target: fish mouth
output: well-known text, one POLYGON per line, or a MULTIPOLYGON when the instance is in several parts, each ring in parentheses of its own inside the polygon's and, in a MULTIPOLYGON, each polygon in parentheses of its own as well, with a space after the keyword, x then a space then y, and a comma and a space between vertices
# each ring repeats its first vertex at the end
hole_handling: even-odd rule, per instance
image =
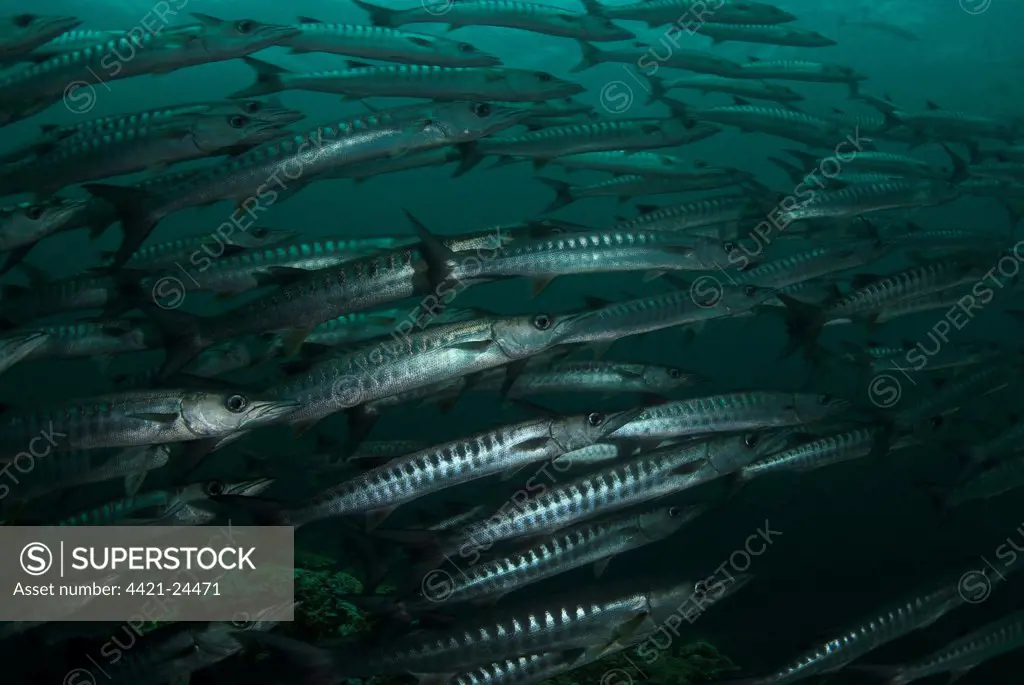
POLYGON ((282 25, 269 25, 261 28, 259 32, 259 39, 267 45, 275 44, 288 39, 296 37, 302 34, 302 30, 295 27, 282 25))
POLYGON ((493 106, 492 113, 495 123, 492 127, 492 132, 513 126, 531 116, 530 110, 504 106, 493 106))
POLYGON ((81 25, 84 21, 74 16, 55 16, 44 21, 43 25, 44 29, 58 29, 62 32, 67 32, 81 25))
POLYGON ((252 400, 247 412, 238 425, 238 430, 254 425, 263 425, 271 423, 291 415, 301 408, 302 404, 296 400, 252 400))
POLYGON ((269 108, 260 112, 257 116, 257 120, 280 125, 284 125, 291 124, 306 118, 306 115, 298 111, 285 108, 269 108))

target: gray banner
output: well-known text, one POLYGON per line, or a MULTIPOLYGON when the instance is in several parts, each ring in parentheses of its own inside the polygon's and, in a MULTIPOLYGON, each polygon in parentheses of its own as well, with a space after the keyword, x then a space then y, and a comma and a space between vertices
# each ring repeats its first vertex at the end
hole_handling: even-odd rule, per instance
POLYGON ((194 621, 247 621, 271 608, 286 607, 275 614, 278 621, 293 621, 294 581, 294 528, 286 527, 225 526, 146 526, 56 527, 0 526, 0 548, 8 552, 0 556, 0 621, 194 621))

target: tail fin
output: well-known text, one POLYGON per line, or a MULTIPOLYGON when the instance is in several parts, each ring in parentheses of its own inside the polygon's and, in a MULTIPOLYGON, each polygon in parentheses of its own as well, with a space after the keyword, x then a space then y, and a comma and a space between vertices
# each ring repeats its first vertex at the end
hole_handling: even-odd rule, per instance
POLYGON ((571 192, 572 188, 570 184, 564 181, 538 176, 536 180, 546 185, 556 193, 556 197, 541 213, 550 213, 555 211, 576 201, 571 192))
POLYGON ((805 172, 798 167, 789 162, 776 157, 769 156, 768 160, 783 170, 794 184, 800 184, 806 176, 805 172))
POLYGON ((968 178, 970 174, 967 164, 960 156, 955 153, 947 145, 940 143, 941 146, 950 158, 953 165, 953 170, 949 179, 949 183, 953 185, 958 185, 968 178))
POLYGON ((791 355, 799 348, 813 349, 815 341, 820 334, 824 321, 820 310, 816 307, 806 304, 787 295, 780 294, 776 295, 786 306, 785 315, 789 341, 781 356, 785 358, 791 355))
POLYGON ((586 70, 603 62, 607 61, 605 57, 604 52, 587 41, 580 39, 577 41, 581 49, 581 59, 575 66, 570 69, 570 73, 578 73, 586 70))
POLYGON ((645 104, 651 104, 655 102, 666 102, 667 92, 663 79, 652 75, 647 77, 651 87, 645 104))
POLYGON ((285 74, 291 73, 289 70, 249 56, 242 58, 245 63, 254 70, 256 79, 253 84, 230 95, 230 99, 237 99, 260 96, 281 92, 288 87, 283 78, 285 74))
POLYGON ((114 270, 122 266, 143 243, 158 223, 160 219, 151 214, 150 207, 154 198, 151 194, 138 188, 99 184, 86 184, 82 187, 93 196, 112 204, 122 224, 123 236, 121 244, 115 253, 109 269, 114 270))
POLYGON ((192 315, 156 307, 146 307, 145 312, 162 332, 166 353, 165 360, 159 372, 158 380, 163 380, 182 370, 190 362, 212 343, 203 340, 201 333, 201 319, 192 315))
POLYGON ((371 22, 373 26, 395 28, 394 15, 399 11, 367 3, 361 0, 353 0, 355 5, 369 13, 371 22))

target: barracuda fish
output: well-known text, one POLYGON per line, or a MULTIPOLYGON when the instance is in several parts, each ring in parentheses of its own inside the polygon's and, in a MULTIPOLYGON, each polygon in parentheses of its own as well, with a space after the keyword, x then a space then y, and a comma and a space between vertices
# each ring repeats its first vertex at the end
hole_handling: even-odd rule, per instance
POLYGON ((599 64, 613 62, 634 65, 641 69, 646 76, 650 77, 662 67, 686 70, 702 74, 709 74, 721 76, 732 76, 742 65, 704 51, 682 49, 678 48, 666 50, 667 55, 663 56, 658 53, 658 49, 641 42, 635 42, 630 50, 602 50, 582 39, 579 43, 582 52, 581 61, 571 69, 569 73, 579 73, 599 64))
POLYGON ((20 263, 40 240, 53 234, 88 226, 94 226, 102 222, 89 207, 88 201, 54 197, 50 199, 37 202, 25 202, 0 208, 0 252, 7 252, 6 260, 0 270, 1 275, 20 263))
POLYGON ((828 47, 838 45, 835 41, 816 31, 776 25, 728 24, 713 22, 700 23, 699 34, 711 37, 713 46, 729 41, 799 47, 828 47))
POLYGON ((638 206, 642 213, 635 218, 621 221, 615 225, 615 229, 624 230, 636 229, 670 231, 689 231, 702 227, 729 224, 745 223, 756 224, 776 205, 775 199, 752 198, 748 192, 741 194, 718 196, 691 201, 683 204, 665 207, 638 206))
POLYGON ((534 178, 556 192, 556 198, 543 210, 546 214, 585 198, 612 196, 623 202, 632 197, 662 194, 669 194, 700 190, 713 190, 752 182, 752 174, 737 169, 707 167, 693 171, 689 176, 681 176, 666 178, 651 178, 646 176, 626 175, 587 186, 575 186, 560 180, 543 177, 534 178))
POLYGON ((304 406, 289 417, 288 422, 306 427, 332 413, 381 398, 526 359, 558 344, 566 329, 572 326, 575 316, 538 315, 503 318, 491 317, 433 327, 409 334, 391 343, 370 343, 355 351, 327 359, 312 366, 309 370, 289 378, 269 391, 276 397, 295 396, 304 406))
MULTIPOLYGON (((107 502, 97 507, 81 511, 60 519, 52 525, 67 526, 152 525, 156 524, 169 525, 182 506, 221 495, 228 486, 218 479, 194 483, 183 487, 168 489, 147 491, 137 495, 107 502)), ((246 481, 241 484, 232 484, 235 488, 252 481, 246 481)))
POLYGON ((20 55, 17 61, 39 63, 44 62, 63 54, 92 47, 117 38, 125 34, 124 30, 110 30, 78 29, 66 31, 35 48, 29 53, 20 55))
POLYGON ((51 40, 80 25, 82 21, 75 16, 41 15, 22 13, 0 19, 0 63, 19 61, 27 54, 51 40))
POLYGON ((776 296, 776 290, 748 285, 742 287, 712 283, 700 288, 692 286, 687 290, 614 303, 595 302, 596 309, 580 311, 561 341, 562 345, 589 344, 600 354, 621 338, 688 324, 700 325, 709 320, 739 315, 769 301, 776 296))
POLYGON ((441 101, 480 100, 498 100, 510 102, 529 102, 569 96, 583 92, 583 86, 557 78, 547 72, 522 70, 503 67, 450 67, 423 65, 398 65, 376 66, 350 61, 347 69, 321 72, 297 73, 247 56, 244 60, 256 73, 256 83, 235 93, 230 97, 251 97, 291 90, 302 90, 339 94, 352 99, 372 97, 401 97, 424 98, 441 101))
POLYGON ((37 349, 48 342, 50 336, 44 332, 34 332, 20 333, 0 338, 0 375, 33 353, 37 349))
MULTIPOLYGON (((593 563, 595 576, 600 577, 614 557, 667 538, 703 513, 706 507, 695 506, 690 508, 662 507, 640 513, 627 514, 573 527, 507 556, 502 556, 473 565, 444 589, 444 602, 470 602, 493 601, 538 582, 593 563)), ((412 612, 428 610, 436 604, 435 598, 424 598, 417 601, 402 603, 405 609, 412 612)))
MULTIPOLYGON (((125 268, 135 270, 152 270, 192 261, 200 255, 201 251, 209 257, 214 257, 209 252, 209 247, 215 244, 225 260, 240 252, 269 248, 298 237, 298 231, 257 226, 240 232, 223 235, 219 233, 207 232, 141 248, 126 262, 125 268)), ((106 258, 112 257, 115 252, 110 251, 101 253, 106 258)))
MULTIPOLYGON (((35 112, 60 99, 70 83, 81 83, 88 75, 102 73, 104 82, 146 74, 171 72, 184 67, 237 58, 275 44, 299 32, 290 27, 265 24, 248 19, 225 21, 205 14, 191 13, 200 23, 154 32, 134 32, 88 48, 58 55, 48 61, 28 67, 0 80, 0 100, 4 102, 2 116, 8 122, 35 112)), ((86 82, 83 88, 92 87, 86 82)))
POLYGON ((831 275, 843 271, 865 265, 880 258, 886 254, 887 250, 884 244, 875 240, 840 242, 820 247, 812 248, 770 261, 760 262, 748 268, 744 268, 749 262, 749 258, 744 254, 745 263, 742 271, 734 277, 734 285, 752 284, 759 286, 780 289, 809 280, 831 275))
POLYGON ((376 527, 399 506, 433 493, 482 478, 518 469, 527 465, 548 460, 594 443, 620 428, 639 412, 635 410, 607 415, 598 412, 555 419, 540 419, 504 426, 406 455, 315 495, 298 509, 284 509, 274 512, 274 518, 297 527, 331 517, 366 513, 369 527, 376 527))
MULTIPOLYGON (((859 364, 868 371, 877 372, 896 368, 894 364, 904 365, 912 351, 917 349, 917 344, 904 340, 900 345, 892 346, 870 343, 864 347, 853 345, 847 345, 848 351, 841 355, 842 360, 859 364)), ((998 345, 982 343, 983 344, 951 344, 949 354, 940 354, 928 358, 927 366, 919 371, 925 372, 942 371, 962 368, 992 361, 1004 354, 998 345)))
POLYGON ((787 104, 803 101, 805 97, 788 87, 766 81, 752 81, 736 80, 750 77, 742 72, 749 65, 740 65, 740 71, 730 74, 726 77, 710 75, 699 75, 677 78, 660 84, 659 91, 665 91, 682 88, 700 91, 704 93, 723 93, 740 97, 767 100, 787 104))
POLYGON ((675 156, 641 150, 623 150, 578 153, 554 157, 543 162, 563 167, 569 170, 579 169, 611 172, 615 174, 639 175, 659 177, 688 176, 699 166, 675 156))
POLYGON ((826 436, 771 455, 742 468, 738 473, 739 480, 746 481, 767 474, 781 472, 805 472, 835 464, 872 455, 883 456, 894 448, 890 443, 893 436, 890 428, 883 426, 857 428, 826 436))
MULTIPOLYGON (((417 243, 414 237, 383 236, 363 238, 322 238, 261 249, 248 250, 214 259, 215 255, 204 254, 196 251, 189 263, 196 267, 185 270, 190 278, 189 283, 197 289, 226 294, 246 292, 264 286, 275 285, 308 271, 327 269, 366 256, 396 249, 417 243)), ((149 289, 162 277, 154 276, 144 281, 144 288, 149 289)))
POLYGON ((245 100, 222 100, 191 103, 140 111, 124 115, 116 115, 93 119, 66 126, 42 125, 43 144, 52 145, 80 138, 98 137, 122 131, 168 123, 175 120, 207 116, 224 116, 241 115, 252 121, 285 125, 301 120, 304 116, 299 112, 285 108, 275 99, 262 100, 249 99, 245 100))
POLYGON ((734 97, 734 105, 691 110, 689 106, 674 100, 668 102, 669 106, 689 122, 697 120, 722 125, 734 126, 745 132, 764 133, 775 135, 817 147, 833 147, 847 138, 848 132, 843 130, 835 123, 822 118, 786 108, 770 107, 752 104, 738 97, 734 97))
POLYGON ((647 408, 641 415, 612 434, 612 439, 657 440, 704 434, 795 427, 819 422, 840 416, 852 407, 848 401, 836 399, 829 395, 767 392, 739 392, 682 400, 647 408))
POLYGON ((300 168, 300 175, 307 178, 359 162, 467 142, 514 125, 524 114, 512 108, 493 106, 486 103, 454 102, 401 108, 371 114, 269 143, 185 179, 179 184, 164 188, 156 195, 133 188, 93 184, 85 185, 87 191, 117 206, 126 236, 113 263, 120 266, 129 258, 161 220, 174 211, 227 199, 251 201, 261 208, 261 202, 275 203, 281 183, 271 181, 282 174, 291 179, 297 163, 300 168))
POLYGON ((1001 456, 1011 454, 1022 449, 1020 437, 1024 435, 1024 429, 1018 424, 979 444, 973 445, 968 449, 970 460, 974 463, 983 463, 997 461, 1001 456))
POLYGON ((17 487, 12 489, 14 501, 21 502, 36 499, 49 494, 74 487, 123 478, 125 494, 129 497, 135 496, 150 471, 163 467, 170 462, 170 451, 166 444, 127 449, 113 453, 98 452, 90 450, 69 452, 38 460, 30 473, 25 475, 17 487))
POLYGON ((753 24, 779 24, 795 21, 797 17, 772 5, 744 0, 723 0, 714 2, 715 7, 711 7, 699 0, 647 0, 640 2, 617 6, 598 4, 600 15, 619 20, 645 21, 652 28, 663 24, 678 23, 682 26, 696 25, 698 33, 703 25, 711 20, 718 23, 753 24))
MULTIPOLYGON (((332 666, 327 671, 339 678, 353 674, 378 675, 409 672, 453 673, 462 668, 473 668, 499 660, 537 652, 592 648, 600 655, 623 644, 629 644, 648 622, 658 623, 698 593, 693 581, 654 585, 644 583, 638 591, 636 581, 630 584, 616 585, 581 594, 573 593, 567 598, 544 598, 460 621, 449 631, 420 631, 371 649, 346 647, 322 655, 332 666)), ((298 654, 309 653, 310 647, 299 642, 294 648, 298 654)), ((273 646, 287 648, 290 643, 278 638, 273 646)))
MULTIPOLYGON (((854 172, 890 174, 896 176, 908 176, 926 178, 947 178, 950 172, 936 167, 922 160, 906 155, 873 151, 864 149, 853 154, 848 162, 844 162, 844 167, 854 172)), ((798 150, 786 150, 789 154, 802 161, 807 168, 819 168, 823 159, 818 156, 798 150)), ((973 166, 970 173, 974 173, 973 166)))
MULTIPOLYGON (((66 139, 54 150, 0 178, 0 186, 14 192, 31 190, 46 195, 68 185, 103 179, 222 154, 247 148, 283 135, 277 123, 264 122, 236 114, 178 118, 159 125, 144 125, 110 134, 66 139)), ((294 120, 302 117, 296 112, 294 120)))
MULTIPOLYGON (((55 452, 85 449, 128 447, 207 439, 222 439, 237 431, 272 423, 293 413, 299 408, 296 400, 249 398, 245 394, 171 389, 150 390, 107 394, 85 399, 60 402, 38 412, 9 410, 0 415, 0 439, 12 453, 39 436, 57 436, 50 441, 55 452)), ((7 461, 14 456, 0 457, 7 461)))
POLYGON ((956 411, 966 396, 975 391, 984 388, 982 395, 992 394, 1011 385, 1016 380, 1007 375, 1007 365, 995 363, 953 378, 929 394, 926 399, 898 413, 895 422, 901 426, 912 426, 924 420, 941 421, 941 417, 956 411))
POLYGON ((285 40, 281 44, 291 48, 291 54, 302 54, 314 52, 330 53, 365 59, 400 62, 412 64, 454 67, 479 67, 498 66, 502 63, 499 58, 483 52, 469 43, 452 40, 429 34, 416 33, 375 26, 324 23, 319 20, 301 16, 295 28, 300 30, 299 34, 285 40))
POLYGON ((859 82, 866 80, 867 76, 860 74, 851 68, 840 65, 802 60, 762 60, 752 57, 748 63, 743 64, 738 72, 732 75, 732 78, 771 79, 819 83, 845 83, 849 85, 852 95, 858 95, 859 82))
MULTIPOLYGON (((941 292, 958 286, 972 285, 983 276, 990 264, 986 257, 997 255, 982 254, 962 255, 938 260, 888 276, 875 279, 847 294, 820 313, 818 326, 843 323, 856 319, 875 321, 891 306, 941 292)), ((799 323, 799 313, 793 323, 799 323)), ((808 313, 805 307, 803 313, 808 313)))
MULTIPOLYGON (((590 152, 602 152, 626 149, 636 150, 683 145, 696 142, 715 135, 721 130, 713 126, 691 125, 671 118, 644 118, 640 119, 603 121, 545 128, 513 136, 487 138, 474 144, 470 155, 464 160, 455 175, 461 175, 470 169, 486 155, 531 158, 535 160, 548 160, 566 155, 590 152)), ((534 161, 535 167, 543 166, 543 162, 534 161)), ((691 168, 691 174, 701 172, 691 168)))
MULTIPOLYGON (((950 490, 935 488, 929 490, 929 494, 935 507, 941 514, 945 514, 951 509, 975 501, 992 499, 1011 491, 1024 487, 1024 456, 1020 452, 1020 430, 1004 433, 1015 432, 1015 444, 1007 446, 1006 451, 994 452, 993 456, 1002 457, 997 459, 983 470, 954 485, 950 490)), ((971 448, 972 458, 976 451, 971 448)))
POLYGON ((956 183, 945 180, 907 179, 893 179, 877 183, 854 185, 836 190, 825 189, 817 192, 812 189, 806 189, 797 194, 800 198, 809 194, 808 198, 791 209, 781 209, 780 222, 789 223, 808 219, 853 217, 878 211, 941 205, 957 198, 960 193, 956 183))
POLYGON ((509 510, 500 510, 461 533, 442 539, 440 545, 442 553, 466 555, 467 549, 488 548, 496 542, 554 532, 564 527, 683 491, 726 475, 777 447, 777 441, 752 433, 745 436, 718 437, 710 440, 658 449, 567 482, 555 485, 533 498, 509 510))
POLYGON ((978 138, 986 138, 1002 140, 1011 144, 1019 137, 1018 126, 1010 121, 961 112, 944 110, 931 101, 927 101, 927 111, 912 111, 899 109, 890 102, 873 98, 867 101, 880 109, 887 122, 887 127, 907 126, 915 133, 915 144, 922 144, 927 141, 937 139, 951 141, 974 141, 978 138))
POLYGON ((206 497, 196 498, 180 502, 170 511, 164 520, 166 525, 181 525, 194 526, 209 525, 225 514, 229 515, 233 512, 216 501, 220 497, 236 498, 257 497, 276 482, 273 478, 257 478, 236 483, 222 483, 214 480, 206 488, 206 497))
MULTIPOLYGON (((717 270, 734 256, 729 244, 704 238, 661 231, 621 231, 607 230, 585 233, 569 233, 508 246, 493 258, 480 265, 468 264, 453 269, 452 276, 461 282, 470 283, 498 278, 523 277, 534 279, 534 293, 539 294, 558 276, 591 273, 615 273, 641 270, 656 275, 671 271, 704 271, 717 270)), ((456 262, 457 256, 449 252, 445 258, 456 262)))
MULTIPOLYGON (((652 396, 659 397, 678 389, 691 386, 706 381, 700 374, 687 373, 677 368, 618 362, 587 361, 583 362, 558 362, 535 369, 529 368, 517 376, 507 391, 508 397, 521 397, 539 393, 564 392, 643 393, 652 396)), ((479 380, 474 380, 471 386, 472 390, 500 390, 505 384, 505 369, 497 369, 486 374, 479 380)))
POLYGON ((548 35, 596 41, 615 41, 635 38, 633 33, 620 27, 604 15, 590 12, 583 14, 571 12, 561 8, 532 2, 528 3, 508 0, 473 0, 443 7, 444 11, 438 11, 438 7, 428 6, 406 10, 395 10, 378 6, 361 0, 354 0, 356 5, 369 13, 371 22, 376 26, 393 28, 413 23, 443 23, 449 25, 449 30, 470 26, 491 26, 520 29, 548 35))
POLYGON ((877 675, 887 677, 887 685, 903 685, 935 674, 950 673, 955 680, 980 665, 996 657, 1016 650, 1024 645, 1024 612, 1017 611, 1002 619, 990 623, 919 660, 903 666, 888 666, 866 667, 857 670, 865 670, 877 675))
POLYGON ((411 309, 396 309, 378 310, 365 313, 346 314, 318 325, 313 330, 305 339, 303 344, 324 347, 332 347, 363 342, 392 335, 402 321, 414 322, 417 328, 427 325, 435 325, 467 321, 481 314, 478 310, 447 307, 424 320, 422 309, 418 306, 411 309))
MULTIPOLYGON (((29 334, 45 335, 46 339, 23 356, 25 360, 56 358, 79 358, 86 357, 102 359, 115 354, 156 349, 163 343, 159 330, 145 321, 122 319, 45 327, 29 334)), ((3 344, 26 334, 17 331, 1 339, 3 344)))
POLYGON ((965 604, 964 591, 957 583, 945 582, 923 592, 913 594, 849 626, 830 639, 805 652, 778 671, 768 676, 739 681, 727 681, 733 685, 784 685, 800 681, 810 677, 837 672, 858 659, 882 646, 933 624, 950 611, 965 604))
MULTIPOLYGON (((421 247, 410 247, 370 255, 364 258, 344 262, 329 270, 300 272, 278 290, 214 317, 198 318, 173 312, 151 313, 164 333, 168 354, 162 373, 165 377, 176 371, 207 347, 243 335, 290 330, 293 341, 285 347, 296 347, 317 325, 341 315, 382 306, 421 293, 426 294, 445 283, 452 267, 446 264, 439 265, 421 255, 421 247)), ((503 246, 505 238, 498 230, 449 240, 446 246, 452 251, 487 250, 496 253, 503 246)), ((452 293, 452 286, 445 286, 436 291, 437 301, 424 310, 427 314, 452 293)))
POLYGON ((82 276, 37 284, 30 287, 11 285, 2 286, 4 297, 0 302, 0 326, 9 328, 16 324, 24 324, 53 315, 72 311, 90 309, 103 309, 106 315, 114 315, 131 309, 138 293, 138 284, 124 278, 112 276, 82 276))
POLYGON ((885 22, 875 21, 861 21, 849 20, 844 17, 840 17, 840 26, 852 26, 870 29, 875 31, 902 38, 909 41, 918 41, 921 39, 917 35, 902 27, 885 22))
MULTIPOLYGON (((590 657, 587 651, 580 649, 554 652, 544 652, 525 655, 499 661, 479 667, 473 670, 451 676, 447 682, 451 685, 529 685, 553 678, 581 667, 600 657, 590 657)), ((621 650, 616 649, 610 649, 604 651, 604 657, 621 650)))

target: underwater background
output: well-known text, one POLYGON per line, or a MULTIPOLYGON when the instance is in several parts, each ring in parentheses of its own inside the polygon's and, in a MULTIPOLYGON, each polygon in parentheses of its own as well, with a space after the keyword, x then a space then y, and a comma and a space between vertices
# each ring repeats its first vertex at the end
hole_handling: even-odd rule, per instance
MULTIPOLYGON (((1024 551, 1024 509, 1017 495, 968 505, 944 521, 930 505, 926 486, 949 475, 928 464, 934 451, 919 448, 898 459, 876 464, 848 463, 798 478, 760 478, 674 539, 611 561, 610 577, 629 577, 649 572, 698 577, 726 562, 755 530, 767 525, 782 534, 744 570, 756 575, 756 583, 686 628, 682 639, 706 639, 748 672, 766 672, 834 628, 948 570, 968 565, 1001 564, 995 550, 1009 541, 1024 551)), ((927 99, 947 109, 1017 117, 1024 108, 1024 3, 1007 0, 776 0, 773 4, 799 16, 801 25, 835 38, 837 46, 811 50, 739 43, 714 46, 714 54, 730 59, 805 57, 847 65, 870 77, 862 90, 920 108, 927 99), (867 19, 899 25, 922 38, 914 43, 842 22, 867 19)), ((456 234, 538 216, 551 199, 551 191, 534 181, 529 163, 492 169, 484 165, 453 179, 450 166, 403 172, 362 181, 326 180, 263 213, 259 225, 298 230, 305 237, 412 233, 402 210, 409 210, 436 234, 456 234)), ((618 343, 614 359, 676 366, 710 377, 714 392, 749 389, 826 391, 866 405, 870 376, 833 372, 816 376, 800 358, 780 359, 786 332, 780 319, 719 321, 691 341, 671 329, 618 343)), ((37 134, 39 123, 72 124, 78 120, 185 102, 220 99, 251 82, 251 69, 237 60, 97 85, 87 111, 74 112, 61 104, 0 130, 0 153, 37 134)), ((642 85, 613 62, 570 76, 580 54, 575 41, 501 28, 469 27, 452 32, 513 67, 542 69, 587 86, 580 98, 608 117, 666 115, 663 104, 646 105, 642 85), (631 94, 628 108, 602 98, 611 83, 631 94)), ((460 294, 456 305, 508 313, 575 310, 587 296, 617 299, 660 289, 635 274, 563 277, 534 299, 527 281, 480 285, 460 294)), ((475 397, 445 415, 431 407, 385 414, 375 435, 437 442, 527 415, 494 399, 475 397)), ((17 405, 101 392, 109 383, 107 369, 71 361, 42 361, 17 366, 0 378, 0 402, 17 405)), ((776 137, 731 131, 668 153, 756 173, 758 181, 784 193, 792 182, 765 159, 795 145, 776 137)), ((898 663, 1012 610, 1024 595, 1024 588, 1011 584, 990 601, 962 610, 871 655, 868 663, 898 663)), ((367 23, 366 14, 347 2, 191 0, 181 10, 285 24, 302 15, 330 22, 367 23)), ((86 30, 135 27, 152 7, 150 1, 4 2, 0 13, 28 12, 78 15, 86 30)), ((93 242, 81 231, 44 242, 28 260, 53 277, 70 276, 98 263, 99 251, 117 248, 117 229, 93 242)), ((966 197, 944 206, 914 211, 913 221, 931 227, 978 227, 1010 232, 1006 209, 993 199, 966 197)), ((325 94, 290 91, 276 95, 286 106, 306 113, 299 130, 365 112, 361 104, 325 94)), ((229 202, 178 213, 157 227, 152 242, 214 229, 234 211, 229 202)), ((1020 348, 1021 326, 994 306, 956 334, 960 342, 993 341, 1020 348)), ((800 106, 810 113, 872 113, 866 105, 848 100, 845 85, 790 83, 807 98, 800 106)), ((556 217, 600 228, 636 212, 630 203, 596 197, 557 211, 556 217)), ((956 417, 963 440, 969 443, 975 423, 994 426, 1015 419, 1021 399, 1012 393, 974 413, 969 405, 956 417)), ((290 55, 283 47, 260 51, 259 58, 300 72, 344 67, 344 57, 325 54, 290 55)), ((305 527, 296 537, 299 547, 355 557, 331 520, 305 527)), ((1024 653, 998 658, 964 677, 963 683, 1000 683, 1020 678, 1024 653)), ((927 312, 884 327, 884 341, 922 340, 939 315, 927 312)), ((313 437, 295 438, 284 428, 269 431, 259 447, 286 455, 313 437)), ((929 394, 931 380, 899 376, 902 403, 929 394)), ((550 399, 546 405, 566 411, 588 411, 595 400, 585 396, 550 399)), ((664 30, 624 21, 640 41, 657 46, 664 30)), ((126 371, 149 367, 160 352, 115 362, 126 371)), ((687 94, 679 99, 703 105, 730 103, 727 96, 687 94)), ((938 165, 949 163, 938 146, 924 146, 915 154, 938 165)), ((829 683, 872 682, 871 677, 848 671, 829 677, 829 683)), ((588 581, 585 571, 552 581, 569 588, 588 581)), ((579 184, 602 179, 603 175, 579 170, 570 177, 579 184)), ((627 408, 628 399, 596 400, 601 409, 627 408)), ((708 49, 709 38, 683 35, 694 49, 708 49)), ((443 25, 421 24, 410 28, 423 33, 445 32, 443 25)), ((189 310, 203 312, 202 295, 190 293, 189 310)), ((830 335, 830 340, 859 339, 856 331, 830 335)), ((423 509, 443 504, 444 494, 426 499, 423 509)), ((345 430, 328 420, 320 429, 328 434, 345 430)), ((548 2, 579 11, 575 2, 548 2)), ((405 102, 377 99, 377 107, 405 102)), ((494 502, 500 502, 502 489, 492 488, 494 502)))

